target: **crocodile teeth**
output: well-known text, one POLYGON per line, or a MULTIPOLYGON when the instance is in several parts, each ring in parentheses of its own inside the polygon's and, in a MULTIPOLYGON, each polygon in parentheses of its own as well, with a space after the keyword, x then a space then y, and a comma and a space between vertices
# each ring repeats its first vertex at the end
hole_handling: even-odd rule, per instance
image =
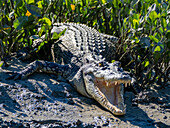
POLYGON ((125 87, 127 87, 127 83, 125 83, 125 87))
POLYGON ((129 81, 128 83, 130 87, 131 82, 129 81))
POLYGON ((129 79, 128 83, 131 84, 131 81, 129 79))
POLYGON ((106 82, 106 86, 108 87, 109 86, 109 82, 106 82))

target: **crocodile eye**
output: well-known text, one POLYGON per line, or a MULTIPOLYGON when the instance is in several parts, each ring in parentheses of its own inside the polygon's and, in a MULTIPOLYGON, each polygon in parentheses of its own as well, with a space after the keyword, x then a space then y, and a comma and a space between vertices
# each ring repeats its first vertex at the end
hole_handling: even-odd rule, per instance
POLYGON ((99 62, 101 63, 98 63, 99 68, 100 67, 104 67, 104 63, 103 62, 99 62))

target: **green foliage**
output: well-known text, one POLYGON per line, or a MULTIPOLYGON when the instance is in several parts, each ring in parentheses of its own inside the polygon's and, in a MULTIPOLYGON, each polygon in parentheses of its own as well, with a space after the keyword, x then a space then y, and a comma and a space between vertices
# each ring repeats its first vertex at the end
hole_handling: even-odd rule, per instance
POLYGON ((59 34, 55 32, 53 34, 52 39, 54 40, 59 39, 59 37, 65 33, 66 29, 64 29, 64 30, 59 33, 59 34))
POLYGON ((7 1, 3 0, 0 3, 0 57, 3 58, 8 55, 15 51, 27 46, 31 46, 32 42, 32 37, 40 38, 45 32, 45 40, 39 46, 39 50, 46 43, 54 39, 58 39, 61 34, 54 33, 53 37, 48 36, 51 30, 52 26, 54 22, 72 22, 83 23, 95 28, 100 32, 109 34, 114 35, 122 39, 120 44, 116 44, 117 50, 118 59, 122 62, 124 55, 131 55, 132 59, 130 63, 127 64, 127 67, 131 62, 135 62, 135 66, 134 69, 129 69, 137 79, 141 86, 145 87, 156 81, 162 81, 162 78, 164 83, 168 81, 169 65, 169 59, 170 55, 169 51, 170 47, 170 38, 169 7, 169 0, 139 0, 141 1, 133 0, 123 0, 125 1, 115 0, 112 1, 108 0, 85 0, 56 0, 52 1, 44 0, 11 0, 7 1), (40 26, 40 30, 38 32, 37 29, 38 24, 40 26))

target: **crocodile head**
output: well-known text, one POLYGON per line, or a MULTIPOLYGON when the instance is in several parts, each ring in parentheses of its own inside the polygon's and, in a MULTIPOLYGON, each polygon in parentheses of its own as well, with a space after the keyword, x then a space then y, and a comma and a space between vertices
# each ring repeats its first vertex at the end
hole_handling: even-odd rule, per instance
POLYGON ((120 66, 120 62, 110 63, 103 61, 102 62, 94 63, 89 64, 84 66, 83 67, 76 77, 77 78, 79 78, 79 80, 74 81, 74 84, 79 92, 84 95, 94 99, 98 102, 105 108, 110 111, 115 115, 124 115, 125 113, 125 108, 123 95, 124 93, 124 83, 126 87, 126 85, 131 82, 131 78, 128 73, 124 72, 122 68, 120 66), (81 87, 80 85, 81 83, 81 87))

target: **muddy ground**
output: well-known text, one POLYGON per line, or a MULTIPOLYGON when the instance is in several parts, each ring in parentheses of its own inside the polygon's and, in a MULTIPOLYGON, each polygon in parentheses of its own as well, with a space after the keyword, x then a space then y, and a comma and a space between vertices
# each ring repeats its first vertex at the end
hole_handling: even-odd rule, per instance
POLYGON ((23 80, 5 80, 10 75, 6 72, 13 71, 18 71, 24 68, 29 62, 24 62, 14 59, 10 60, 12 61, 8 61, 9 67, 0 68, 0 126, 3 127, 32 127, 30 128, 39 127, 43 128, 48 127, 72 127, 70 128, 79 127, 85 127, 89 128, 94 127, 98 128, 102 127, 121 128, 139 128, 137 127, 146 128, 166 128, 170 127, 170 87, 169 85, 161 89, 158 85, 151 89, 139 94, 139 98, 136 102, 132 103, 132 99, 136 96, 131 92, 125 91, 125 101, 127 108, 127 112, 125 116, 115 116, 103 108, 95 101, 91 99, 85 97, 76 92, 70 85, 69 83, 62 78, 51 74, 36 73, 23 80))

